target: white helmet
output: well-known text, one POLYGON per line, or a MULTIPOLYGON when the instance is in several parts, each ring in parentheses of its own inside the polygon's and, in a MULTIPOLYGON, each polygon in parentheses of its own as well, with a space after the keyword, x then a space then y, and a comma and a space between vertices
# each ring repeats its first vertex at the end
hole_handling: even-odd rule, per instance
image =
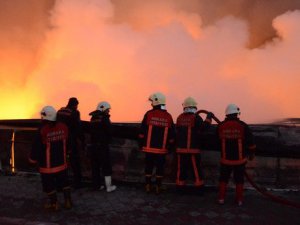
POLYGON ((162 105, 166 104, 166 99, 164 95, 162 93, 158 92, 156 93, 154 93, 150 95, 148 100, 151 101, 152 105, 153 106, 162 105))
POLYGON ((44 120, 52 121, 56 121, 56 115, 57 113, 54 107, 50 106, 47 106, 43 107, 43 108, 40 113, 41 115, 41 119, 44 120))
POLYGON ((101 101, 103 102, 100 102, 97 106, 96 110, 98 110, 102 112, 103 112, 108 109, 111 109, 111 107, 109 103, 105 101, 101 101))
POLYGON ((229 104, 226 108, 225 113, 226 115, 235 114, 240 114, 240 110, 239 107, 234 104, 229 104))
POLYGON ((197 107, 197 103, 194 98, 190 97, 187 97, 182 104, 183 108, 192 107, 197 107))

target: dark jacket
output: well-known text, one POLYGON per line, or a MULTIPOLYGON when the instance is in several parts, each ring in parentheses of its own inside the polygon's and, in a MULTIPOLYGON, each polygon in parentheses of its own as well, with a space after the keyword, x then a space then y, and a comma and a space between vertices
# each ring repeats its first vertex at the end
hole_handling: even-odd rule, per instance
POLYGON ((158 108, 154 108, 154 109, 147 111, 142 121, 139 136, 141 143, 142 147, 142 151, 150 153, 160 154, 164 154, 168 153, 168 149, 170 145, 174 144, 175 136, 175 128, 173 120, 171 115, 165 110, 158 108))
POLYGON ((252 153, 254 152, 256 147, 254 141, 253 135, 248 125, 244 122, 240 120, 236 116, 231 118, 227 118, 218 125, 217 129, 217 133, 219 140, 219 145, 221 152, 221 163, 228 165, 240 165, 246 163, 246 157, 248 153, 248 149, 252 153))
POLYGON ((68 129, 66 125, 62 123, 58 122, 48 123, 43 125, 38 131, 36 139, 34 143, 29 157, 29 161, 33 163, 38 163, 40 173, 56 173, 67 169, 67 149, 68 129))
POLYGON ((90 127, 91 143, 94 144, 107 145, 110 143, 112 135, 112 127, 109 114, 97 110, 88 114, 92 116, 90 122, 90 127))
POLYGON ((59 121, 65 123, 69 129, 70 137, 70 138, 74 139, 78 138, 83 139, 83 135, 82 131, 81 126, 80 112, 76 109, 66 106, 68 107, 63 107, 58 110, 57 115, 57 121, 59 121))

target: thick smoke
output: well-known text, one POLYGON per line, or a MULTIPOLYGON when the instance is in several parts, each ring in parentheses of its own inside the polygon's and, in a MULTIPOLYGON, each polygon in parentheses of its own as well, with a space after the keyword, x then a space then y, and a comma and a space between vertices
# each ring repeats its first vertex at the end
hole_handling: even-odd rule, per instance
POLYGON ((45 104, 51 104, 57 108, 66 104, 69 97, 74 96, 78 97, 83 119, 88 119, 88 113, 94 109, 99 101, 106 100, 112 104, 112 121, 140 121, 145 111, 150 108, 147 98, 152 92, 161 91, 167 95, 167 109, 176 117, 181 111, 181 103, 186 96, 196 97, 200 109, 212 110, 221 120, 224 115, 224 109, 228 103, 237 103, 242 111, 242 118, 251 123, 265 122, 284 117, 299 117, 300 109, 299 88, 300 47, 298 43, 300 32, 300 11, 294 10, 300 7, 298 1, 285 1, 284 5, 279 1, 272 1, 272 8, 264 1, 238 1, 196 0, 187 1, 181 0, 149 1, 127 0, 88 0, 38 1, 31 0, 26 3, 35 6, 34 10, 20 0, 13 6, 0 0, 0 6, 6 6, 5 16, 0 14, 1 37, 0 46, 5 49, 0 54, 1 90, 0 101, 9 108, 8 113, 0 114, 4 118, 38 117, 37 111, 45 104), (17 22, 6 23, 8 17, 17 18, 17 22), (17 14, 16 5, 24 15, 17 14), (13 108, 18 110, 13 115, 13 108))
POLYGON ((4 0, 0 0, 0 90, 0 98, 1 108, 0 119, 13 118, 27 118, 31 116, 33 112, 37 110, 37 104, 44 101, 40 93, 36 93, 35 87, 29 87, 28 83, 32 78, 33 71, 36 70, 43 59, 41 55, 43 52, 43 44, 45 40, 45 35, 50 26, 49 21, 49 10, 54 6, 54 1, 26 0, 14 0, 8 1, 4 0))

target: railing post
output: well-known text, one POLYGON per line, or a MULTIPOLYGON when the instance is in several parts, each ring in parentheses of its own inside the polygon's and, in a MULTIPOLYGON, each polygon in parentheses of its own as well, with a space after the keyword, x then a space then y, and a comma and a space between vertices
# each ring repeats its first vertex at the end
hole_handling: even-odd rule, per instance
POLYGON ((17 131, 13 130, 11 142, 11 150, 10 165, 11 173, 14 174, 16 173, 15 164, 15 147, 14 149, 15 143, 15 132, 17 131))

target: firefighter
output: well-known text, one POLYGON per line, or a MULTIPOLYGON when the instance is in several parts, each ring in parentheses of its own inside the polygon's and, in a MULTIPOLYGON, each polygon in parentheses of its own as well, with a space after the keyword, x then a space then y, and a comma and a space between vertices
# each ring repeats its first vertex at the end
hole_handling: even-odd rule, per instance
POLYGON ((71 150, 69 155, 70 161, 71 166, 73 174, 73 186, 76 190, 76 188, 80 188, 82 185, 82 178, 81 167, 80 156, 78 148, 78 140, 80 140, 83 147, 85 140, 84 135, 82 131, 81 124, 80 113, 78 109, 78 105, 79 103, 76 97, 71 97, 68 102, 67 106, 65 107, 60 108, 57 113, 57 120, 66 124, 69 130, 69 141, 71 150))
POLYGON ((201 167, 200 136, 202 132, 206 130, 210 127, 212 120, 213 115, 210 111, 207 115, 205 122, 197 113, 197 103, 193 97, 187 97, 182 104, 183 108, 183 113, 178 116, 176 124, 176 142, 177 164, 177 173, 176 186, 179 191, 183 191, 186 185, 186 181, 191 168, 192 169, 194 180, 194 185, 199 191, 202 190, 203 184, 203 172, 201 167))
POLYGON ((68 209, 72 208, 71 193, 71 189, 68 181, 67 172, 67 151, 68 129, 66 125, 60 122, 56 122, 56 110, 51 106, 45 106, 41 111, 41 115, 42 125, 38 131, 37 136, 29 156, 29 163, 38 163, 43 189, 43 191, 47 194, 49 202, 45 204, 45 208, 56 211, 60 208, 57 200, 57 190, 63 190, 64 196, 64 207, 68 209))
POLYGON ((105 101, 101 101, 97 106, 96 110, 90 113, 91 118, 90 123, 91 147, 91 157, 92 177, 93 185, 95 189, 100 190, 104 189, 103 182, 101 182, 101 173, 104 177, 106 191, 109 192, 115 191, 117 187, 114 185, 112 185, 112 181, 111 177, 112 173, 112 169, 110 155, 110 151, 109 144, 111 139, 112 127, 110 119, 110 111, 111 107, 109 103, 105 101))
POLYGON ((225 195, 227 186, 231 173, 233 172, 234 179, 236 186, 236 202, 240 207, 243 203, 243 191, 244 177, 245 167, 247 160, 247 156, 249 160, 253 160, 255 152, 256 146, 254 140, 253 135, 248 125, 244 122, 239 119, 240 111, 239 107, 234 104, 229 104, 225 111, 226 116, 225 120, 218 124, 217 129, 217 133, 219 140, 219 144, 221 152, 220 168, 219 189, 219 195, 218 200, 219 204, 224 204, 225 195))
POLYGON ((175 133, 175 128, 173 120, 171 115, 167 112, 166 107, 166 99, 163 94, 158 92, 151 95, 148 100, 150 101, 153 108, 146 112, 142 121, 140 130, 139 135, 139 143, 142 150, 145 154, 145 187, 147 194, 152 190, 152 186, 151 182, 154 168, 157 170, 155 175, 156 181, 155 190, 158 195, 161 191, 161 188, 164 172, 165 157, 168 152, 168 148, 174 145, 175 133))

